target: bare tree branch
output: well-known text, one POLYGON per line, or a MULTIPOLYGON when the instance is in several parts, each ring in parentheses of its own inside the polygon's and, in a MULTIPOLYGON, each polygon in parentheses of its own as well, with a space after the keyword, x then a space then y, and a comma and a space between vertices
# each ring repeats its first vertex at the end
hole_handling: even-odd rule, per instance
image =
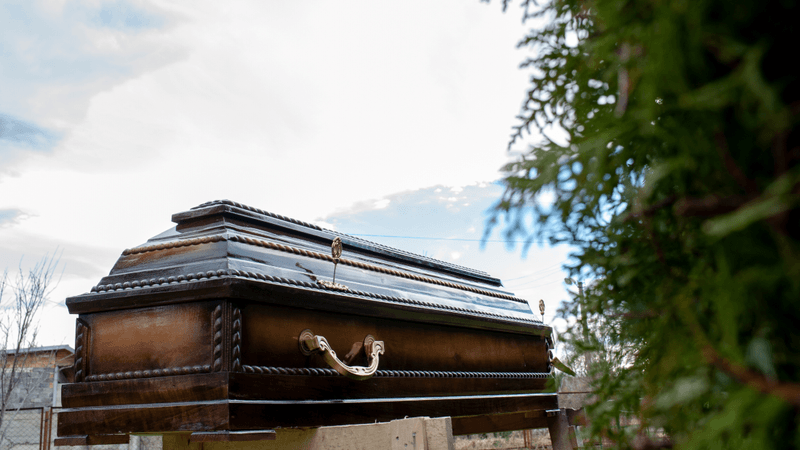
POLYGON ((47 255, 26 272, 20 265, 17 275, 13 281, 9 280, 8 271, 4 271, 0 280, 0 442, 2 440, 8 425, 15 412, 21 408, 28 395, 22 391, 25 387, 25 369, 29 366, 31 354, 29 349, 35 346, 38 332, 38 315, 51 292, 57 284, 54 279, 60 258, 59 254, 47 255), (7 417, 6 412, 12 412, 11 417, 7 417))

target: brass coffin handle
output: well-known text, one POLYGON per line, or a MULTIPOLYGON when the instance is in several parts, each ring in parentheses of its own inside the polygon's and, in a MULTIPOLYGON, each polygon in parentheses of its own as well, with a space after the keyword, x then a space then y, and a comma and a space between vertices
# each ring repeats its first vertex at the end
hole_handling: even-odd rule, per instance
POLYGON ((364 380, 370 378, 376 373, 379 363, 379 355, 384 354, 385 347, 383 341, 376 341, 373 336, 367 335, 363 342, 365 352, 368 355, 369 367, 351 367, 339 360, 335 352, 331 347, 325 337, 316 335, 310 330, 304 330, 299 337, 300 351, 307 355, 317 352, 321 352, 324 359, 328 364, 332 368, 342 375, 357 380, 364 380))

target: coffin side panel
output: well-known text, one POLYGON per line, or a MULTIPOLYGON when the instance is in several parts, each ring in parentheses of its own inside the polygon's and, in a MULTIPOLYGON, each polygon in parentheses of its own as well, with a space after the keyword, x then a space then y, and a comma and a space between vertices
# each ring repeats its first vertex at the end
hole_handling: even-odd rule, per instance
POLYGON ((361 381, 352 380, 340 375, 331 376, 273 375, 223 372, 219 373, 107 381, 102 382, 65 384, 62 389, 63 406, 67 408, 96 407, 102 406, 169 403, 223 400, 297 400, 376 399, 448 396, 531 393, 544 391, 551 378, 428 378, 406 377, 375 377, 361 381))
POLYGON ((328 367, 319 354, 304 356, 299 349, 298 337, 305 328, 325 337, 339 356, 351 365, 367 365, 364 351, 359 351, 361 343, 368 334, 385 343, 385 354, 380 357, 379 370, 515 372, 548 372, 547 349, 544 339, 538 334, 524 335, 420 323, 394 319, 325 312, 321 313, 303 309, 256 303, 242 303, 240 307, 242 312, 242 365, 294 368, 324 368, 328 367))
POLYGON ((197 373, 210 371, 214 361, 214 333, 212 320, 213 312, 220 302, 201 302, 90 314, 82 317, 91 331, 88 344, 87 381, 91 381, 104 374, 132 373, 129 378, 137 377, 136 372, 169 370, 164 374, 197 373))

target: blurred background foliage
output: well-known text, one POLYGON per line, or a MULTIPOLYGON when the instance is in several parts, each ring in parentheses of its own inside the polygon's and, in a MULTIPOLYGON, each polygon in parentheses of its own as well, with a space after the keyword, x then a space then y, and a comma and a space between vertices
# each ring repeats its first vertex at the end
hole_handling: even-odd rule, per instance
POLYGON ((509 145, 530 144, 528 151, 505 168, 507 189, 495 212, 512 224, 506 231, 510 238, 568 243, 576 249, 570 269, 573 279, 584 281, 585 291, 559 312, 564 318, 579 318, 563 337, 573 348, 596 355, 588 368, 596 397, 588 409, 593 433, 623 448, 645 448, 663 444, 648 437, 647 430, 662 429, 676 448, 800 448, 800 153, 797 127, 800 108, 800 84, 797 79, 798 8, 794 1, 752 0, 727 1, 713 0, 555 0, 542 4, 505 0, 504 9, 521 6, 529 23, 541 23, 519 42, 533 55, 522 66, 531 73, 531 83, 509 145), (633 418, 636 426, 621 426, 620 417, 633 418))

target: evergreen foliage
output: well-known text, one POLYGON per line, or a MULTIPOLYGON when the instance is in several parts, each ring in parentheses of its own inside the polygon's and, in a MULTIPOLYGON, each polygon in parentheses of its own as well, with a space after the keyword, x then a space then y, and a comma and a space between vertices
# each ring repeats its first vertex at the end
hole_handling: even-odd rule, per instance
POLYGON ((643 0, 554 0, 539 6, 528 0, 522 2, 526 16, 545 19, 546 25, 530 32, 519 45, 530 47, 532 58, 523 64, 531 73, 531 85, 509 146, 535 139, 527 152, 505 168, 507 189, 496 210, 510 222, 509 237, 544 238, 576 247, 571 277, 587 283, 586 294, 560 312, 565 317, 578 317, 579 305, 598 332, 584 334, 579 320, 566 335, 577 348, 603 353, 592 366, 596 403, 588 409, 594 431, 624 448, 654 445, 646 430, 663 429, 677 448, 800 448, 800 152, 798 126, 800 87, 797 77, 797 6, 794 1, 643 0), (621 426, 620 418, 635 418, 635 426, 621 426))

